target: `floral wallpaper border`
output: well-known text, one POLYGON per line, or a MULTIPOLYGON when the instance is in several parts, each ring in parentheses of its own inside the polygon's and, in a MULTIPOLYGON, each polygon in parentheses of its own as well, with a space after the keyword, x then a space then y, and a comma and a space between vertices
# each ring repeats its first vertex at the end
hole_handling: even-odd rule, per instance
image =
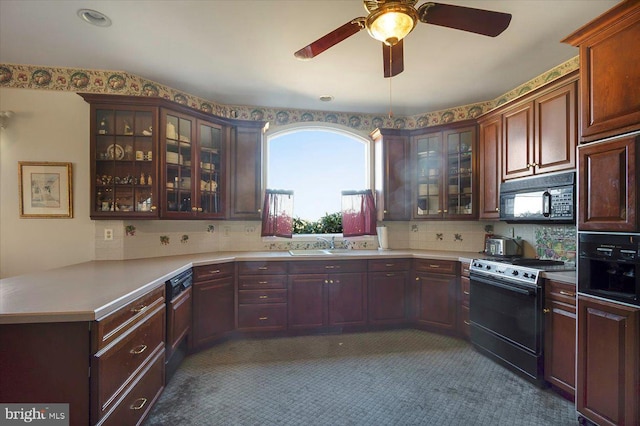
POLYGON ((98 70, 11 64, 0 64, 0 87, 114 94, 137 96, 157 96, 219 116, 249 120, 265 120, 270 122, 272 126, 280 126, 300 122, 326 122, 339 124, 363 131, 371 131, 378 128, 416 129, 475 118, 505 103, 512 101, 537 88, 555 80, 579 68, 579 57, 576 56, 493 100, 432 112, 403 117, 390 117, 378 115, 291 109, 287 110, 265 107, 230 105, 219 104, 169 87, 133 74, 122 71, 98 70))

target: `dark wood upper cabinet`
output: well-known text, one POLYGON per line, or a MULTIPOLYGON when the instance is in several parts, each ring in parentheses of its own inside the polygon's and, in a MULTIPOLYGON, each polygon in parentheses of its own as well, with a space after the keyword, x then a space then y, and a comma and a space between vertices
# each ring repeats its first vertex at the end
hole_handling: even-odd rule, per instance
POLYGON ((503 180, 528 176, 534 174, 534 154, 533 141, 534 135, 533 130, 534 106, 532 101, 514 105, 503 112, 502 164, 503 180))
POLYGON ((479 165, 478 170, 479 192, 479 219, 499 219, 499 191, 501 180, 501 160, 500 151, 502 143, 502 119, 501 115, 492 115, 483 120, 479 121, 479 165))
POLYGON ((534 136, 534 173, 540 173, 552 172, 576 168, 577 122, 577 83, 574 81, 535 99, 534 104, 535 113, 534 118, 535 127, 534 136))
POLYGON ((261 216, 262 200, 262 140, 264 123, 256 122, 258 125, 250 127, 249 123, 236 127, 232 134, 230 149, 230 167, 231 171, 230 182, 230 209, 228 217, 232 219, 241 219, 245 220, 252 219, 259 220, 261 216))
POLYGON ((577 142, 577 93, 576 72, 561 80, 561 81, 538 91, 530 97, 502 111, 502 179, 506 180, 544 173, 575 169, 575 153, 577 142))
POLYGON ((640 65, 640 1, 624 1, 567 37, 562 41, 580 48, 581 142, 587 142, 640 129, 640 65))
POLYGON ((398 130, 392 129, 377 129, 370 135, 374 142, 375 156, 375 178, 376 200, 378 220, 410 220, 411 214, 410 189, 411 185, 409 171, 409 137, 398 130))
POLYGON ((637 185, 638 179, 637 154, 638 144, 640 137, 629 136, 604 142, 579 146, 579 206, 578 229, 586 231, 608 231, 629 232, 638 231, 637 211, 638 191, 637 185))

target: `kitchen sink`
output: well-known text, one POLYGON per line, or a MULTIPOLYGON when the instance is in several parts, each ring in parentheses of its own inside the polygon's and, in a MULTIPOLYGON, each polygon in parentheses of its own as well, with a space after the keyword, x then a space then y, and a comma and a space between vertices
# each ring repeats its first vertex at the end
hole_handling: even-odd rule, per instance
POLYGON ((290 255, 295 256, 324 256, 333 254, 331 250, 325 249, 301 249, 297 250, 289 250, 290 255))

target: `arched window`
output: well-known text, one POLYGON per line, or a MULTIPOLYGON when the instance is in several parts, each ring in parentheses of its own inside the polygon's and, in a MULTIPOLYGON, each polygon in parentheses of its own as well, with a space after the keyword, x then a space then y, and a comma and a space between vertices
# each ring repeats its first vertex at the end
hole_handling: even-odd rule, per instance
POLYGON ((371 141, 364 137, 344 130, 320 127, 301 127, 292 129, 283 130, 267 136, 266 141, 266 188, 294 190, 293 217, 309 221, 316 221, 324 216, 341 212, 341 191, 368 189, 372 187, 371 174, 371 141))

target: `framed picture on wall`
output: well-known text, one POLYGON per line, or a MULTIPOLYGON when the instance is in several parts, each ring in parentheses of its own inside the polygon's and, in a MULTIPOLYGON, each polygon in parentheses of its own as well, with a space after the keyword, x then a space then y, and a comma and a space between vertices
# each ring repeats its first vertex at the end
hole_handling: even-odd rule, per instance
POLYGON ((21 218, 73 218, 72 203, 72 164, 67 162, 19 162, 18 172, 19 178, 19 201, 21 218))

